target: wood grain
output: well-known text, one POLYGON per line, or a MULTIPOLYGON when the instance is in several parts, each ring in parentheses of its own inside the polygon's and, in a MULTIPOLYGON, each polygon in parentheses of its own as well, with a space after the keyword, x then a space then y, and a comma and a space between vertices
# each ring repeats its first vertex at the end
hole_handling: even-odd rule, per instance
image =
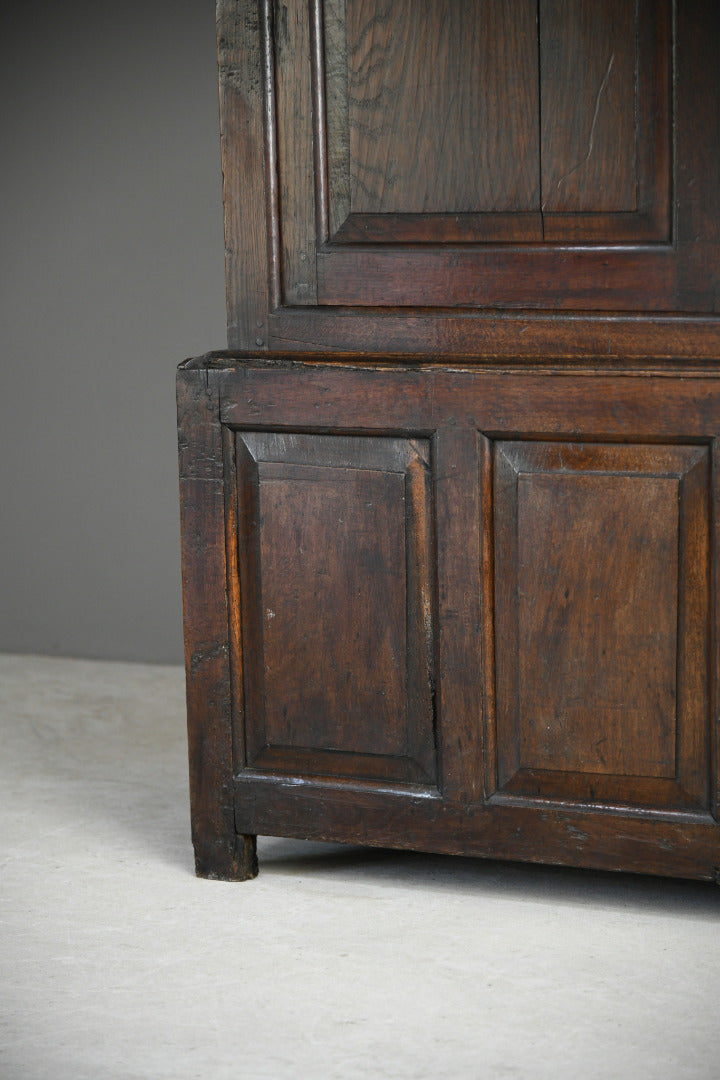
POLYGON ((542 202, 543 211, 586 212, 608 212, 631 211, 636 208, 637 164, 636 113, 637 33, 635 0, 609 0, 600 4, 587 0, 539 0, 540 47, 542 202))
POLYGON ((314 303, 316 296, 315 266, 316 229, 313 141, 313 98, 311 80, 311 39, 308 6, 275 2, 273 10, 274 76, 276 101, 279 186, 279 207, 282 243, 282 285, 284 302, 288 304, 314 303))
POLYGON ((698 659, 707 653, 708 452, 706 447, 614 446, 595 444, 498 442, 496 458, 496 550, 498 730, 498 769, 503 790, 522 795, 681 808, 708 807, 707 751, 702 748, 708 721, 708 674, 698 682, 698 659))
MULTIPOLYGON (((620 369, 613 374, 557 366, 550 372, 387 362, 356 356, 333 360, 273 357, 270 363, 219 355, 185 369, 206 403, 190 421, 216 434, 193 437, 198 470, 213 477, 218 427, 236 429, 238 510, 241 589, 226 591, 231 603, 258 608, 260 619, 243 618, 244 709, 233 703, 233 722, 246 732, 249 757, 234 767, 234 827, 241 838, 253 830, 712 878, 720 861, 720 835, 714 822, 716 725, 709 708, 716 675, 709 633, 711 584, 717 560, 709 448, 720 414, 720 366, 689 378, 677 367, 655 375, 620 369), (383 610, 373 624, 398 637, 403 586, 406 612, 405 664, 397 662, 397 645, 377 651, 377 673, 369 668, 365 612, 383 610), (345 696, 344 670, 366 695, 384 688, 388 702, 357 711, 355 695, 345 696), (404 462, 403 495, 392 478, 375 492, 376 475, 404 462), (407 709, 397 673, 403 668, 422 696, 407 709), (270 722, 262 732, 255 721, 277 672, 270 722), (319 601, 311 579, 327 567, 336 587, 319 601), (268 639, 265 600, 269 595, 284 624, 268 639), (368 565, 370 578, 358 608, 356 571, 368 565), (391 570, 382 600, 371 579, 384 568, 391 570), (405 501, 404 540, 389 508, 405 501), (434 763, 435 780, 418 770, 424 747, 434 763), (410 632, 432 613, 432 633, 410 632), (325 696, 295 707, 314 686, 325 696), (303 653, 302 633, 321 636, 303 653), (338 498, 348 519, 337 532, 338 498), (366 502, 385 507, 380 522, 366 502), (366 645, 356 651, 351 625, 366 645), (338 480, 349 467, 359 475, 338 480), (313 542, 308 562, 299 556, 313 542)), ((203 704, 212 751, 195 749, 205 764, 227 752, 228 664, 223 642, 238 640, 215 622, 219 650, 203 704)), ((224 525, 203 503, 204 590, 225 565, 221 543, 232 537, 226 493, 224 525)), ((193 812, 227 832, 226 849, 240 841, 196 787, 193 812)))
MULTIPOLYGON (((429 352, 437 348, 502 355, 615 355, 717 356, 720 337, 714 318, 720 310, 720 214, 715 194, 720 180, 720 88, 715 60, 720 42, 720 14, 711 0, 680 4, 674 25, 668 0, 637 2, 637 136, 635 146, 636 211, 600 212, 547 210, 539 221, 539 208, 514 214, 349 213, 349 169, 348 57, 343 4, 326 4, 322 58, 311 47, 312 63, 325 69, 308 73, 307 30, 296 53, 280 40, 267 43, 275 53, 268 78, 262 63, 264 23, 253 0, 223 0, 220 23, 223 134, 227 238, 229 343, 236 348, 338 348, 429 352), (308 276, 297 262, 312 239, 309 168, 321 169, 323 160, 328 173, 329 201, 329 229, 339 239, 318 251, 319 307, 315 307, 315 248, 308 252, 308 276), (314 81, 323 84, 327 153, 323 158, 323 116, 308 127, 306 109, 293 128, 295 103, 290 89, 297 80, 299 100, 314 81), (280 190, 305 192, 306 209, 284 210, 275 221, 273 186, 277 175, 280 190), (537 311, 546 322, 513 320, 513 312, 537 311), (288 289, 284 300, 273 293, 279 272, 288 289), (576 319, 591 310, 602 314, 604 323, 576 319), (287 140, 287 148, 273 158, 279 137, 287 140), (313 283, 306 296, 292 284, 313 283), (281 260, 283 228, 289 244, 281 260), (565 311, 574 318, 564 322, 554 316, 565 311), (683 312, 692 317, 685 324, 676 321, 683 312), (257 151, 264 137, 266 161, 257 151), (310 308, 305 316, 289 303, 310 308), (327 306, 343 307, 335 317, 327 306)), ((621 166, 612 157, 628 159, 633 148, 616 144, 602 153, 617 183, 621 166)), ((308 15, 300 0, 288 0, 287 27, 307 27, 308 15)), ((563 99, 564 126, 573 131, 574 93, 563 99)), ((582 44, 584 22, 569 18, 576 39, 582 44)), ((454 78, 452 64, 444 69, 446 81, 454 78)), ((577 10, 597 11, 604 5, 586 5, 577 10)), ((324 181, 318 174, 313 181, 319 192, 324 181)), ((611 44, 618 31, 606 28, 611 44)))
POLYGON ((265 182, 265 163, 268 134, 265 115, 262 14, 258 4, 245 0, 216 0, 220 106, 220 120, 228 316, 228 341, 245 348, 263 348, 267 346, 268 314, 271 307, 268 266, 272 256, 267 239, 271 228, 270 201, 265 182))
POLYGON ((679 481, 674 477, 599 475, 586 472, 518 476, 518 597, 519 713, 524 719, 518 737, 520 767, 635 776, 675 776, 679 481))
POLYGON ((231 685, 229 665, 229 615, 226 597, 225 523, 222 440, 217 416, 218 398, 203 371, 179 371, 177 389, 180 466, 180 490, 183 602, 192 837, 195 851, 196 872, 199 876, 242 881, 257 874, 254 836, 234 833, 233 751, 231 717, 231 685))
POLYGON ((544 240, 551 242, 629 243, 666 242, 671 239, 672 135, 675 126, 672 92, 673 34, 671 4, 665 0, 626 0, 605 5, 576 2, 561 5, 552 0, 540 8, 541 75, 542 185, 544 240))
POLYGON ((478 0, 470 6, 457 0, 347 0, 350 154, 350 210, 361 213, 466 212, 532 210, 539 202, 538 167, 536 7, 534 0, 517 0, 510 11, 502 0, 478 0))
POLYGON ((459 310, 410 308, 369 309, 320 307, 313 310, 285 308, 270 315, 271 345, 278 351, 343 354, 356 352, 366 355, 411 356, 462 358, 467 364, 523 364, 546 365, 560 359, 571 359, 612 369, 622 358, 647 369, 682 360, 688 372, 720 356, 720 320, 713 317, 623 313, 603 314, 512 311, 459 310))
POLYGON ((677 280, 678 264, 675 252, 669 245, 623 250, 610 248, 518 247, 513 245, 486 247, 473 245, 465 249, 442 246, 389 245, 384 250, 351 246, 322 249, 318 255, 318 301, 323 304, 381 307, 410 306, 540 309, 626 312, 645 311, 679 311, 687 304, 696 312, 702 311, 701 295, 680 295, 677 280))
POLYGON ((261 833, 376 846, 595 868, 717 881, 720 862, 720 829, 707 815, 677 815, 669 821, 650 811, 633 815, 586 809, 581 813, 559 807, 516 805, 498 799, 489 805, 466 806, 396 788, 388 791, 359 791, 350 787, 330 789, 321 783, 291 784, 279 777, 255 778, 247 774, 237 777, 237 828, 261 833))
POLYGON ((439 643, 438 684, 438 710, 441 762, 441 789, 447 799, 461 803, 476 803, 483 797, 484 783, 482 707, 483 699, 481 616, 479 450, 477 433, 469 427, 457 428, 449 425, 437 430, 435 444, 438 549, 437 558, 439 643))

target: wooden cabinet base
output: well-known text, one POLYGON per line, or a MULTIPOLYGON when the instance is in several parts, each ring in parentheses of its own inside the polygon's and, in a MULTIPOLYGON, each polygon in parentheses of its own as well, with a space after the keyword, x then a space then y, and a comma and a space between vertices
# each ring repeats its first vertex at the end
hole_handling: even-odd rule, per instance
POLYGON ((678 368, 665 361, 607 369, 600 361, 539 366, 359 356, 249 356, 214 354, 182 365, 178 378, 184 598, 192 820, 198 875, 239 881, 256 875, 255 835, 264 834, 712 879, 720 872, 717 553, 720 364, 678 368))

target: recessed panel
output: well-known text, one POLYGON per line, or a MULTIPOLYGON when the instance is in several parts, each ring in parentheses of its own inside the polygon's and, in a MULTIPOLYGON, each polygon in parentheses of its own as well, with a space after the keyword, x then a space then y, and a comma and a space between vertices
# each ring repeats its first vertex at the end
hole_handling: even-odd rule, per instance
POLYGON ((247 762, 256 768, 403 781, 431 781, 435 770, 432 661, 431 507, 429 497, 429 447, 421 442, 383 438, 242 433, 237 439, 240 551, 240 588, 244 607, 243 644, 247 762))
POLYGON ((708 457, 705 447, 614 446, 510 441, 496 444, 494 475, 495 616, 497 780, 500 791, 512 795, 686 809, 705 805, 708 795, 707 547, 709 530, 707 501, 708 457))

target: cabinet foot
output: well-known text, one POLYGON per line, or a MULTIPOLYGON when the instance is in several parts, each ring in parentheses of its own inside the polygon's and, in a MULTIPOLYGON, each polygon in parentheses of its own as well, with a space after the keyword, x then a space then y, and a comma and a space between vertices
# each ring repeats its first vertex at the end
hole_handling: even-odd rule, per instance
POLYGON ((244 881, 257 877, 258 867, 255 835, 238 834, 225 841, 215 844, 210 848, 196 844, 195 851, 195 867, 197 876, 203 878, 230 881, 244 881))

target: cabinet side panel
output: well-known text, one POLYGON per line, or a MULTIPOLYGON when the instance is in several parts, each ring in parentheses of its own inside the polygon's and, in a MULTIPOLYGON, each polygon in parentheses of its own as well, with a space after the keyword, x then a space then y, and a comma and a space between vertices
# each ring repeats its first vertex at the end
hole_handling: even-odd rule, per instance
POLYGON ((178 376, 178 408, 183 601, 192 834, 197 872, 203 876, 236 879, 254 875, 251 844, 235 840, 228 613, 226 596, 225 513, 222 444, 218 419, 218 398, 213 384, 206 381, 207 372, 181 370, 178 376))

